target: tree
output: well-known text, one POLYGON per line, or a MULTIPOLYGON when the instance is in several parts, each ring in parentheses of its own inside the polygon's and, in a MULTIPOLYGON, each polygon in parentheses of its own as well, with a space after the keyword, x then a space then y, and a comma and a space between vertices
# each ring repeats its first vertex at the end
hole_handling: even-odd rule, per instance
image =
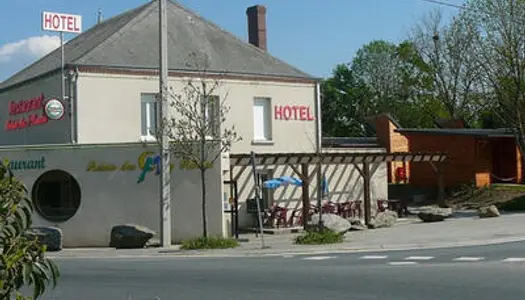
POLYGON ((417 52, 418 58, 414 62, 421 72, 429 75, 433 83, 431 88, 426 90, 436 98, 442 106, 447 118, 456 119, 462 119, 471 125, 475 125, 480 112, 485 108, 485 98, 483 97, 485 90, 482 79, 482 69, 476 58, 476 50, 475 41, 478 35, 476 28, 470 20, 459 15, 449 24, 444 24, 443 17, 440 11, 433 11, 416 27, 411 40, 417 52))
POLYGON ((351 136, 367 136, 370 134, 364 125, 366 122, 366 117, 373 113, 373 109, 370 102, 370 92, 365 84, 355 76, 353 72, 344 63, 336 66, 331 77, 323 81, 321 86, 322 94, 322 121, 323 135, 332 137, 351 136))
MULTIPOLYGON (((492 101, 492 113, 511 130, 516 133, 516 142, 522 154, 525 153, 525 35, 523 31, 525 24, 525 0, 469 0, 466 5, 465 19, 474 24, 479 33, 474 43, 476 47, 476 56, 478 63, 482 68, 484 81, 491 89, 484 96, 492 101)), ((524 163, 525 163, 525 156, 521 155, 524 163)))
POLYGON ((51 282, 55 287, 59 273, 57 266, 50 260, 44 258, 45 246, 39 245, 37 240, 29 237, 27 231, 31 225, 31 217, 33 210, 30 200, 27 196, 27 189, 21 182, 15 179, 6 165, 0 162, 0 245, 1 249, 0 258, 0 299, 12 299, 13 295, 17 299, 37 299, 45 292, 46 286, 51 282), (33 297, 24 297, 20 290, 24 286, 33 286, 33 297))
POLYGON ((170 141, 170 150, 181 162, 181 169, 196 169, 200 170, 201 192, 201 205, 203 237, 208 237, 206 194, 206 171, 211 168, 223 152, 229 151, 234 143, 240 141, 241 137, 237 133, 234 125, 226 126, 227 116, 230 109, 226 102, 227 94, 221 99, 219 95, 222 82, 209 76, 207 70, 208 60, 199 58, 197 53, 191 53, 188 66, 197 71, 194 78, 188 78, 178 94, 171 87, 169 95, 170 104, 173 109, 174 116, 162 121, 159 127, 160 133, 165 132, 170 141))

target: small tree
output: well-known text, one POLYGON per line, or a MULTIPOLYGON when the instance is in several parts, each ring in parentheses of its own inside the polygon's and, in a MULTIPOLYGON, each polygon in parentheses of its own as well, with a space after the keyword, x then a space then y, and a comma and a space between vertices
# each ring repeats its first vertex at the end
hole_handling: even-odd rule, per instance
POLYGON ((191 68, 198 71, 195 77, 187 79, 179 93, 174 92, 170 87, 169 100, 173 116, 167 120, 162 120, 159 132, 165 132, 170 141, 170 152, 180 159, 182 169, 196 169, 200 170, 201 192, 201 207, 203 236, 208 237, 206 193, 206 171, 211 168, 223 152, 229 151, 233 143, 240 141, 241 137, 237 133, 234 125, 226 126, 226 117, 229 112, 230 108, 226 103, 227 96, 219 97, 220 80, 211 78, 208 74, 205 67, 201 67, 203 61, 198 59, 196 54, 192 53, 190 57, 193 63, 188 64, 191 68))
POLYGON ((11 172, 6 165, 0 162, 0 245, 1 249, 0 258, 0 299, 32 299, 36 299, 45 293, 46 285, 51 282, 55 287, 59 273, 58 269, 52 261, 44 258, 45 246, 38 245, 38 241, 25 234, 31 223, 31 217, 33 210, 30 200, 27 196, 27 191, 25 186, 13 177, 11 172), (33 286, 33 297, 24 297, 20 290, 24 286, 33 286))

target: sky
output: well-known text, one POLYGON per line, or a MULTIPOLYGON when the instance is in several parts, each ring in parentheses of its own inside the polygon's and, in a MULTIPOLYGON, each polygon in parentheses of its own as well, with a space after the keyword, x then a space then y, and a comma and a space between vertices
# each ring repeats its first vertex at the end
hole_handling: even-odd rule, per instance
MULTIPOLYGON (((382 39, 394 42, 399 42, 408 36, 411 30, 426 14, 435 9, 440 9, 448 17, 458 13, 458 9, 421 0, 233 0, 177 0, 183 5, 242 39, 247 40, 246 8, 256 4, 266 5, 267 9, 268 50, 271 54, 308 73, 317 77, 328 77, 337 64, 350 62, 359 48, 372 40, 382 39)), ((98 10, 102 10, 102 15, 106 19, 143 4, 150 0, 91 0, 87 1, 57 0, 18 0, 2 2, 2 19, 0 29, 0 81, 7 79, 44 55, 60 46, 59 34, 52 32, 44 32, 41 28, 41 11, 48 11, 81 15, 83 19, 83 31, 96 24, 98 10)), ((464 0, 443 0, 443 2, 460 5, 464 0)), ((66 34, 66 40, 75 36, 66 34)))

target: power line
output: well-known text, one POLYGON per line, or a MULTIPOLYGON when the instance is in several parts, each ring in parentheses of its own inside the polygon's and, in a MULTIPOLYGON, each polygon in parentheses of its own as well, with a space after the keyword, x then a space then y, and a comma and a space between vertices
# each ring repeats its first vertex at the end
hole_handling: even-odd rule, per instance
POLYGON ((452 8, 463 9, 467 9, 467 7, 463 5, 460 5, 451 3, 438 0, 419 0, 419 1, 431 3, 436 4, 443 6, 454 7, 452 8))

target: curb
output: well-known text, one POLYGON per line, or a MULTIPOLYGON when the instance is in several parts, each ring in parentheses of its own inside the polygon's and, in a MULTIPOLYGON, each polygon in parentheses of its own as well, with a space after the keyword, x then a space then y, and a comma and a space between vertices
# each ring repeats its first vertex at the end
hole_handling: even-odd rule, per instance
POLYGON ((508 243, 525 241, 525 237, 512 237, 488 240, 478 240, 462 242, 444 243, 432 245, 414 244, 409 244, 389 247, 382 245, 374 247, 362 248, 355 248, 315 249, 311 249, 300 251, 275 251, 245 250, 249 253, 236 253, 232 254, 224 253, 210 253, 203 251, 197 252, 193 252, 178 250, 174 250, 167 253, 139 254, 124 254, 120 255, 112 253, 111 255, 91 255, 46 255, 46 257, 54 260, 73 259, 155 259, 178 258, 226 258, 271 257, 296 256, 330 254, 344 254, 374 252, 404 251, 415 250, 425 250, 479 246, 495 245, 508 243))

